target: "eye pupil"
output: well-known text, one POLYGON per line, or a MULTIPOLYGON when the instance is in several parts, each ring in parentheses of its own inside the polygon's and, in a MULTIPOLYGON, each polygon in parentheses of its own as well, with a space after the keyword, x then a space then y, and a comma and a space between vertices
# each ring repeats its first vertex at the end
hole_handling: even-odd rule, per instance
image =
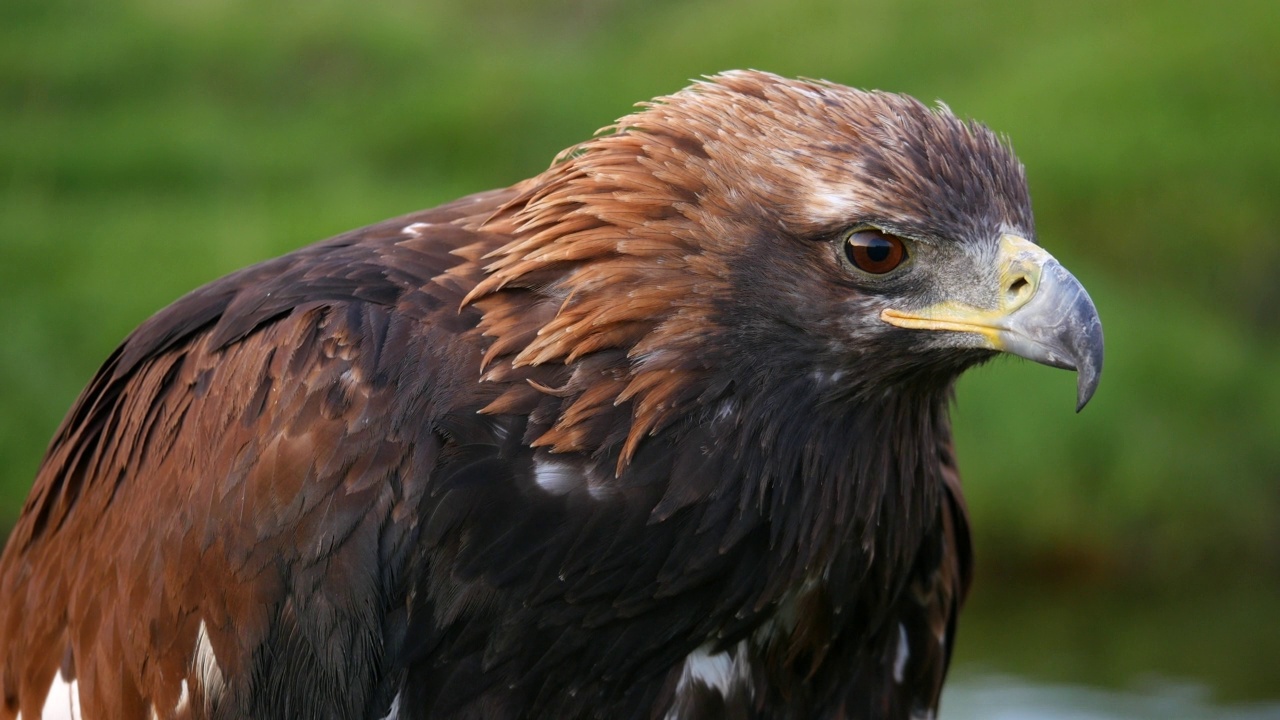
POLYGON ((867 246, 866 251, 868 258, 875 263, 881 263, 887 260, 892 250, 891 244, 882 238, 876 238, 867 246))
POLYGON ((869 229, 852 232, 845 239, 845 253, 848 260, 855 268, 869 274, 878 275, 887 273, 899 267, 907 258, 906 246, 901 238, 876 230, 869 229))

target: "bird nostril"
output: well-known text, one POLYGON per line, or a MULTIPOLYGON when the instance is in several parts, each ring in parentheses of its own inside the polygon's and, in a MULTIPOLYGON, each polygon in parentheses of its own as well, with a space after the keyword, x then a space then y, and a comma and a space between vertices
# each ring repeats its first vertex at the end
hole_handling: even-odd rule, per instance
POLYGON ((1029 280, 1024 276, 1020 275, 1006 288, 1005 297, 1006 305, 1011 307, 1019 305, 1028 298, 1031 288, 1029 280))

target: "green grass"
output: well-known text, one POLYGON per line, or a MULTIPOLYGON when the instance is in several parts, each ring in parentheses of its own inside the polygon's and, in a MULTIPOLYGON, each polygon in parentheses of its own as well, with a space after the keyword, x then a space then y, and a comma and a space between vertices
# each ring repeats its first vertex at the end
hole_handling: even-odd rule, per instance
POLYGON ((1180 572, 1222 564, 1280 567, 1280 292, 1280 206, 1274 200, 1280 181, 1280 4, 1265 2, 1208 5, 1197 2, 1072 3, 781 2, 514 2, 265 3, 231 0, 84 2, 12 0, 0 6, 0 507, 0 527, 16 516, 49 435, 97 364, 135 324, 187 290, 228 271, 341 231, 537 173, 559 151, 623 114, 637 101, 676 90, 693 77, 733 67, 754 67, 937 98, 1009 135, 1028 168, 1043 242, 1088 285, 1097 301, 1109 339, 1106 371, 1094 404, 1075 417, 1071 375, 1024 363, 998 362, 965 378, 958 397, 958 443, 984 562, 1111 572, 1180 572))

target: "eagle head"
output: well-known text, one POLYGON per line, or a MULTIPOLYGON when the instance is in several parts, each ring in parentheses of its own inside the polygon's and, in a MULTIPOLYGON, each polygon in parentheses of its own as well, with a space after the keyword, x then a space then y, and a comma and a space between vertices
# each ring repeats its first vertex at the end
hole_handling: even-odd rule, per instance
MULTIPOLYGON (((1080 283, 1037 243, 1024 170, 1007 143, 984 126, 902 95, 857 90, 830 83, 792 80, 761 72, 735 70, 652 102, 561 155, 548 171, 521 185, 519 196, 487 221, 484 228, 515 238, 480 259, 485 275, 467 298, 484 310, 483 331, 494 339, 486 357, 491 379, 506 378, 523 367, 560 365, 557 384, 565 403, 537 442, 559 451, 582 450, 619 437, 591 426, 607 406, 631 409, 618 466, 623 467, 644 437, 733 392, 801 392, 791 381, 807 383, 818 402, 866 402, 907 389, 945 394, 959 372, 1002 351, 1078 372, 1078 407, 1083 407, 1097 387, 1103 356, 1102 330, 1094 305, 1080 283), (608 367, 584 368, 580 362, 613 350, 608 367)), ((510 393, 493 404, 495 412, 517 404, 510 393)))

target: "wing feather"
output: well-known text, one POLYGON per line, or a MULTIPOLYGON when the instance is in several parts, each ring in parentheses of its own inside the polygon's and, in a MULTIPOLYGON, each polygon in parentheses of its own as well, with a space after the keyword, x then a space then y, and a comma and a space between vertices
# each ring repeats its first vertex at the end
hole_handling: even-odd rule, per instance
POLYGON ((454 329, 475 325, 474 311, 459 325, 460 293, 431 282, 463 261, 451 251, 477 237, 449 223, 472 213, 490 214, 507 196, 500 192, 372 226, 235 273, 189 294, 141 325, 104 363, 58 429, 0 565, 3 716, 37 717, 56 670, 78 680, 84 712, 123 718, 152 704, 164 714, 178 704, 180 680, 188 681, 190 707, 224 706, 234 714, 259 715, 258 699, 289 695, 310 699, 317 713, 343 709, 362 717, 405 619, 396 627, 395 597, 403 604, 403 567, 416 535, 418 506, 440 442, 429 427, 403 422, 422 408, 422 392, 403 388, 430 385, 461 362, 478 362, 478 346, 445 340, 432 315, 448 305, 454 329), (205 638, 228 685, 217 698, 194 673, 198 636, 205 638), (265 672, 266 657, 295 667, 265 672), (335 648, 349 654, 350 662, 331 662, 335 648), (142 633, 134 631, 133 617, 149 618, 142 633), (436 343, 434 354, 406 345, 436 343), (410 237, 403 228, 421 222, 410 237))

